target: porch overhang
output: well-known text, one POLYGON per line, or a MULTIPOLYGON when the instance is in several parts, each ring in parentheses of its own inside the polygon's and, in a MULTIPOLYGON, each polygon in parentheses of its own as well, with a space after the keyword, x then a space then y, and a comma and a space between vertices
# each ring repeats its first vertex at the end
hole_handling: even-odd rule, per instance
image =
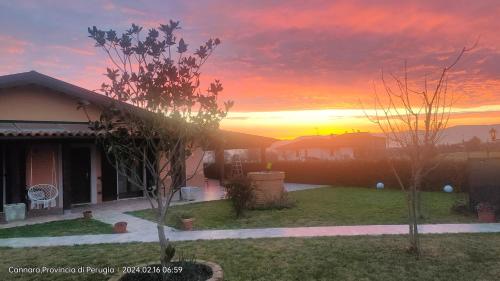
POLYGON ((70 122, 37 122, 15 121, 0 121, 0 139, 14 139, 37 138, 92 138, 96 136, 96 132, 89 128, 88 123, 70 122))

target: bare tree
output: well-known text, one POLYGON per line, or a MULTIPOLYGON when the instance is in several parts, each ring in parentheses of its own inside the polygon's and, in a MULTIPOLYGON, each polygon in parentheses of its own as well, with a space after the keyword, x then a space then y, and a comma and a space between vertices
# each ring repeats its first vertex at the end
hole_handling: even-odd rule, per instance
POLYGON ((397 170, 389 159, 392 170, 400 186, 406 193, 408 211, 410 244, 409 251, 418 257, 420 253, 420 246, 418 232, 418 221, 421 215, 419 195, 419 190, 427 174, 438 166, 439 161, 436 161, 436 146, 442 136, 443 131, 447 126, 455 99, 452 93, 448 91, 448 80, 450 71, 454 68, 464 54, 472 49, 464 47, 449 65, 443 68, 435 81, 428 81, 426 77, 421 88, 415 90, 413 83, 409 81, 407 67, 405 61, 403 78, 391 73, 390 77, 392 83, 388 82, 383 72, 381 79, 383 87, 383 94, 379 94, 375 88, 374 92, 375 100, 375 109, 373 114, 365 113, 368 118, 377 125, 386 137, 389 143, 398 147, 403 151, 410 164, 410 178, 406 180, 401 178, 397 170))
POLYGON ((152 209, 155 213, 161 252, 161 262, 164 267, 170 262, 175 252, 165 233, 165 221, 173 196, 191 175, 186 175, 185 161, 193 151, 206 145, 207 136, 217 130, 221 119, 225 117, 233 102, 226 102, 223 107, 219 107, 217 98, 222 89, 220 82, 215 80, 204 93, 199 89, 200 83, 201 68, 215 49, 220 43, 219 39, 210 39, 191 54, 187 54, 188 46, 182 38, 177 40, 174 32, 180 27, 178 22, 170 21, 169 23, 149 30, 147 36, 141 38, 142 27, 132 24, 131 28, 119 36, 112 30, 104 31, 94 27, 88 29, 91 38, 96 42, 96 47, 104 50, 113 66, 107 69, 108 82, 102 84, 101 91, 116 101, 114 105, 102 109, 102 113, 99 120, 90 120, 109 159, 119 172, 131 183, 143 189, 152 209))

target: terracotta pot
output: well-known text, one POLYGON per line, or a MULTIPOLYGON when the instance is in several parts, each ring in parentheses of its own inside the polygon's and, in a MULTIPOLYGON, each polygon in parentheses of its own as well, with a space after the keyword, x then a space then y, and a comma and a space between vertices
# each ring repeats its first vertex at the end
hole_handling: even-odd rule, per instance
POLYGON ((127 231, 127 222, 118 222, 114 224, 114 233, 126 233, 127 231))
POLYGON ((193 229, 193 227, 194 219, 192 218, 188 218, 190 219, 183 219, 181 220, 183 225, 183 230, 190 231, 194 230, 193 229))
POLYGON ((485 210, 483 211, 478 211, 478 218, 480 222, 489 223, 495 223, 496 221, 495 212, 492 210, 485 210))
POLYGON ((88 210, 89 211, 84 211, 83 214, 83 218, 86 219, 92 219, 92 211, 88 210))

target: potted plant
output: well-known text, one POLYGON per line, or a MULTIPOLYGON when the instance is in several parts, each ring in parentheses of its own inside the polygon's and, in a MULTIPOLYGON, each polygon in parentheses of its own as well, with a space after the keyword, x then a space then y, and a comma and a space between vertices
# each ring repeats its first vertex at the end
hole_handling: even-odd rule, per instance
POLYGON ((479 203, 476 207, 478 215, 478 218, 480 222, 492 223, 496 222, 495 212, 495 208, 492 204, 485 202, 481 202, 483 203, 479 203))
POLYGON ((92 219, 92 211, 90 210, 85 210, 87 211, 83 211, 83 218, 86 219, 92 219))
POLYGON ((116 233, 126 233, 127 231, 127 222, 125 222, 121 221, 114 224, 113 232, 116 233))
POLYGON ((193 215, 189 212, 181 212, 183 213, 179 213, 178 216, 182 224, 182 229, 188 231, 189 231, 193 230, 193 226, 194 220, 193 215))

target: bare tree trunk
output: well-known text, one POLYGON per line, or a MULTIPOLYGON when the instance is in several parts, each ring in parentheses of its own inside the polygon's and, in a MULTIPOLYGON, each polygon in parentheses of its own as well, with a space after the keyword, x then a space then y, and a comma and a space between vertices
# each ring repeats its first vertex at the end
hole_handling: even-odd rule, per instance
POLYGON ((420 253, 419 236, 418 229, 418 225, 417 202, 417 194, 416 187, 412 185, 410 192, 410 229, 411 227, 410 234, 410 252, 415 254, 417 258, 419 257, 420 253))
POLYGON ((410 241, 410 245, 409 252, 414 254, 418 258, 420 254, 420 248, 418 226, 418 221, 420 214, 418 209, 420 204, 419 202, 418 187, 420 186, 421 178, 421 171, 418 167, 413 169, 413 175, 411 181, 409 193, 409 213, 410 241))
MULTIPOLYGON (((165 281, 167 280, 167 276, 165 272, 163 272, 163 268, 165 268, 168 266, 167 255, 168 240, 165 234, 165 216, 166 210, 164 209, 169 206, 163 204, 162 195, 159 193, 156 198, 157 202, 157 228, 159 240, 160 248, 160 256, 161 272, 162 280, 165 281)), ((157 176, 156 181, 157 190, 160 188, 160 181, 157 176)))
MULTIPOLYGON (((162 270, 160 271, 163 272, 163 268, 165 268, 168 266, 166 257, 168 242, 167 236, 165 234, 165 226, 163 223, 159 222, 156 226, 158 230, 158 236, 160 239, 160 258, 162 270)), ((162 276, 162 280, 165 281, 167 276, 163 273, 162 276)))
POLYGON ((419 186, 416 191, 417 210, 417 215, 418 219, 424 219, 425 217, 422 210, 422 203, 421 190, 419 186))

